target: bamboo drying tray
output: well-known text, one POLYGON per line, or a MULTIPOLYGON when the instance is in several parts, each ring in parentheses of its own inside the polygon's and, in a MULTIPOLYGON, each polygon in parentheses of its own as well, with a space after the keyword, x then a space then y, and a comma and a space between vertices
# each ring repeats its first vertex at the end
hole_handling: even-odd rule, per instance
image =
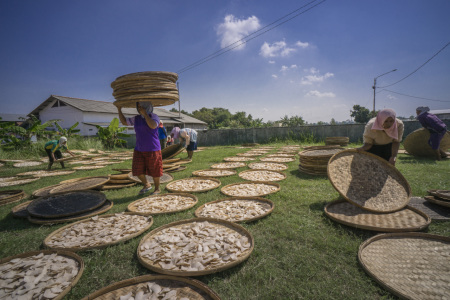
MULTIPOLYGON (((59 300, 63 299, 65 295, 69 293, 70 291, 76 284, 81 277, 84 270, 84 262, 81 257, 74 253, 69 251, 59 250, 42 250, 40 251, 33 251, 20 254, 0 259, 0 264, 4 264, 17 259, 22 259, 42 254, 47 255, 56 254, 59 256, 64 256, 68 258, 72 259, 76 261, 78 265, 78 270, 77 275, 73 278, 68 286, 60 293, 55 297, 51 300, 59 300)), ((32 266, 26 267, 31 270, 32 266)))
POLYGON ((184 166, 177 166, 177 168, 172 168, 165 170, 169 173, 177 172, 185 170, 188 167, 184 166))
POLYGON ((435 204, 446 207, 450 207, 450 201, 444 200, 442 200, 434 196, 426 196, 423 198, 428 201, 435 204))
POLYGON ((91 211, 72 216, 66 217, 49 219, 41 218, 37 218, 29 215, 28 220, 30 223, 42 225, 49 225, 65 223, 76 221, 96 216, 97 215, 102 214, 110 210, 113 206, 113 202, 107 199, 103 205, 91 211))
POLYGON ((184 151, 183 145, 181 144, 175 144, 165 148, 162 150, 161 151, 163 161, 174 157, 184 151))
POLYGON ((59 170, 51 171, 43 170, 39 170, 37 171, 33 171, 25 172, 17 174, 19 176, 26 176, 41 177, 45 177, 62 175, 66 175, 74 173, 76 171, 70 170, 59 170))
POLYGON ((20 162, 17 162, 13 164, 13 167, 18 167, 16 168, 25 167, 37 166, 43 164, 43 162, 41 161, 24 161, 20 162))
POLYGON ((100 289, 82 299, 83 300, 103 300, 118 299, 122 296, 138 290, 147 287, 149 283, 155 283, 165 288, 178 289, 176 296, 176 299, 205 300, 220 300, 220 297, 211 289, 205 284, 197 280, 184 277, 171 276, 167 275, 145 275, 133 278, 114 283, 106 287, 100 289))
POLYGON ((348 201, 368 211, 385 213, 399 210, 405 207, 408 203, 411 196, 411 189, 407 181, 399 171, 393 166, 383 159, 368 152, 353 149, 349 150, 345 150, 334 155, 330 160, 328 164, 328 177, 334 188, 348 201))
POLYGON ((13 207, 11 210, 11 214, 15 217, 20 218, 28 218, 29 214, 28 215, 27 207, 32 201, 33 200, 29 200, 13 207))
POLYGON ((436 190, 436 196, 444 200, 450 201, 450 190, 436 190))
POLYGON ((145 215, 153 215, 178 212, 190 209, 198 203, 198 198, 194 195, 187 193, 171 193, 167 194, 163 194, 151 195, 137 200, 129 204, 127 208, 128 211, 138 213, 145 215), (187 203, 183 204, 179 204, 180 197, 184 198, 185 200, 188 199, 187 203), (150 205, 150 207, 141 207, 146 205, 150 205), (152 207, 153 203, 155 205, 152 207))
POLYGON ((296 160, 295 158, 283 157, 265 157, 258 159, 263 162, 281 162, 283 163, 292 162, 296 160))
POLYGON ((258 197, 267 195, 278 192, 281 188, 279 184, 274 182, 252 181, 246 181, 244 182, 234 183, 225 186, 221 188, 221 193, 225 194, 225 195, 233 197, 258 197), (246 190, 250 188, 253 188, 254 190, 247 191, 245 192, 237 193, 237 190, 246 190), (267 191, 263 191, 266 186, 267 191), (271 188, 267 188, 269 186, 271 188))
POLYGON ((110 178, 110 180, 120 180, 129 179, 128 174, 129 173, 121 173, 119 174, 112 174, 108 175, 110 178))
POLYGON ((361 265, 366 272, 381 285, 389 291, 398 296, 405 299, 445 299, 450 298, 450 271, 449 266, 450 238, 442 236, 422 233, 391 233, 389 234, 380 234, 369 239, 360 245, 358 253, 358 258, 361 265))
MULTIPOLYGON (((162 176, 160 178, 160 183, 165 183, 169 182, 173 180, 173 176, 165 172, 164 172, 162 176)), ((133 176, 131 171, 128 175, 128 178, 132 181, 140 184, 142 183, 140 179, 136 176, 133 176)), ((154 184, 154 182, 153 177, 146 175, 147 182, 154 184)))
POLYGON ((3 190, 5 191, 0 191, 0 206, 2 206, 11 203, 17 202, 27 197, 24 191, 22 190, 3 190))
POLYGON ((220 186, 221 184, 220 180, 214 178, 206 177, 192 177, 190 178, 186 178, 173 181, 166 185, 166 189, 171 192, 182 192, 180 193, 186 192, 190 193, 191 192, 204 192, 212 190, 220 186), (199 187, 197 188, 195 187, 202 184, 209 185, 206 187, 199 187), (183 187, 178 187, 179 185, 183 185, 183 187))
POLYGON ((90 170, 99 169, 105 167, 105 166, 96 165, 88 166, 82 165, 84 166, 73 167, 74 170, 90 170))
MULTIPOLYGON (((209 218, 195 218, 193 219, 183 220, 170 223, 159 227, 153 230, 142 238, 137 250, 137 256, 140 263, 145 267, 155 272, 163 274, 179 276, 199 276, 219 272, 233 267, 241 263, 247 259, 253 251, 254 245, 254 239, 250 232, 240 225, 230 222, 222 220, 209 218), (220 228, 221 227, 237 233, 247 238, 250 245, 249 249, 243 252, 243 255, 235 260, 221 265, 217 267, 210 268, 198 271, 189 271, 165 269, 155 264, 150 260, 142 256, 141 251, 143 244, 150 240, 160 232, 170 228, 179 228, 185 225, 189 225, 197 223, 204 223, 205 221, 220 228)), ((201 239, 206 237, 206 235, 202 235, 197 238, 201 239)))
POLYGON ((259 197, 232 197, 228 198, 222 199, 206 203, 201 206, 195 210, 195 216, 200 218, 203 217, 220 219, 225 220, 231 222, 239 223, 244 222, 251 222, 263 218, 268 215, 271 214, 274 208, 274 203, 267 199, 259 197), (241 215, 248 212, 248 206, 242 204, 246 202, 249 203, 253 203, 260 206, 263 206, 268 209, 259 214, 255 214, 251 216, 243 216, 241 215), (211 206, 214 210, 212 214, 205 214, 204 210, 209 206, 211 206), (225 203, 233 209, 227 209, 221 208, 221 205, 225 204, 225 203))
POLYGON ((352 204, 345 200, 337 200, 326 205, 325 209, 325 214, 331 219, 339 223, 352 227, 375 231, 386 232, 399 232, 418 231, 427 228, 431 222, 431 218, 421 211, 411 206, 407 206, 403 209, 399 211, 388 213, 375 213, 364 210, 357 206, 352 204))
POLYGON ((95 177, 79 178, 75 181, 64 183, 60 183, 60 185, 50 190, 50 194, 73 191, 89 190, 100 186, 108 182, 110 177, 106 176, 97 176, 99 177, 95 177))
POLYGON ((48 219, 69 217, 92 211, 103 205, 106 201, 106 197, 102 192, 86 190, 88 191, 79 191, 63 193, 41 197, 34 200, 27 208, 29 214, 34 217, 48 219))
MULTIPOLYGON (((71 251, 82 251, 90 249, 99 249, 118 244, 124 242, 140 235, 150 228, 153 224, 153 218, 150 216, 142 216, 139 214, 128 212, 119 215, 132 216, 137 216, 147 218, 147 225, 140 230, 133 233, 130 233, 121 238, 115 240, 111 242, 103 243, 95 245, 88 245, 86 246, 82 245, 66 247, 52 247, 51 241, 54 239, 64 239, 65 235, 63 235, 65 230, 75 227, 79 224, 91 222, 93 218, 85 219, 76 222, 65 226, 58 229, 45 238, 43 243, 44 247, 52 249, 59 249, 71 251)), ((103 218, 107 218, 114 217, 120 214, 110 214, 108 215, 103 215, 93 217, 99 219, 103 218)), ((134 224, 130 221, 126 224, 130 226, 134 224)), ((124 233, 128 229, 122 227, 124 233)))
POLYGON ((326 137, 325 140, 325 144, 328 145, 337 145, 344 146, 348 145, 349 141, 349 137, 326 137))
POLYGON ((119 189, 136 186, 138 184, 135 182, 131 182, 133 183, 123 184, 113 184, 107 183, 103 185, 96 188, 98 190, 102 191, 104 190, 119 189))
POLYGON ((211 168, 216 169, 233 169, 243 167, 247 166, 246 165, 246 163, 242 162, 225 162, 223 163, 219 163, 211 165, 211 168))
POLYGON ((181 160, 181 158, 174 158, 170 159, 163 159, 163 164, 170 164, 181 160))
POLYGON ((238 156, 235 156, 231 157, 225 157, 223 160, 227 162, 243 162, 256 160, 256 158, 254 157, 248 157, 238 156))
POLYGON ((225 177, 234 175, 238 172, 236 170, 230 169, 202 169, 204 170, 199 170, 192 172, 193 177, 194 176, 203 177, 225 177))
POLYGON ((266 162, 253 162, 248 165, 248 167, 251 169, 262 169, 276 171, 282 171, 288 169, 288 165, 284 163, 266 162))
POLYGON ((112 170, 120 172, 123 174, 127 174, 131 172, 133 170, 131 169, 112 169, 112 170))
POLYGON ((283 172, 269 170, 259 169, 250 169, 252 170, 247 170, 243 171, 238 174, 239 177, 245 180, 252 181, 261 181, 265 182, 269 181, 272 182, 281 181, 287 178, 286 174, 282 173, 283 172))
MULTIPOLYGON (((416 130, 411 133, 404 139, 403 144, 405 150, 410 154, 414 156, 435 157, 435 152, 428 143, 429 137, 430 139, 430 135, 429 130, 422 128, 416 130)), ((450 134, 447 132, 442 139, 440 145, 440 150, 447 151, 450 147, 450 134)))
POLYGON ((27 178, 23 178, 16 180, 4 181, 0 182, 0 187, 5 187, 12 186, 21 185, 33 182, 40 179, 40 177, 25 177, 27 178))

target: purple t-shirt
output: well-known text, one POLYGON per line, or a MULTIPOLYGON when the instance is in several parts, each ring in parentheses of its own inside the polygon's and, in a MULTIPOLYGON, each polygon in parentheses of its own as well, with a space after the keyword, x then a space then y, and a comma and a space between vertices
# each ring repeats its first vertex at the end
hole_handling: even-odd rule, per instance
POLYGON ((417 118, 423 127, 429 130, 433 133, 445 133, 447 129, 447 127, 445 123, 439 119, 436 115, 427 112, 420 114, 417 118))
MULTIPOLYGON (((138 115, 127 119, 127 125, 133 125, 136 135, 136 145, 135 150, 142 152, 151 151, 157 151, 161 150, 160 142, 158 136, 158 128, 151 129, 146 122, 145 118, 140 115, 138 115)), ((160 120, 156 114, 152 113, 148 116, 158 124, 159 124, 160 120)))

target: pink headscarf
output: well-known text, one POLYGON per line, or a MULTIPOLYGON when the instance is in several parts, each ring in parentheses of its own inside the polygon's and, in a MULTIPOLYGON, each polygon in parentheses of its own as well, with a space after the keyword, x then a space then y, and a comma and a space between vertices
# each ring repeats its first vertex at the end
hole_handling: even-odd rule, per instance
POLYGON ((398 140, 398 131, 396 115, 395 111, 391 109, 384 109, 380 111, 379 111, 375 120, 374 124, 373 124, 371 129, 374 130, 384 130, 388 136, 396 140, 398 140), (387 118, 389 118, 390 117, 394 119, 394 123, 391 127, 387 129, 383 128, 383 124, 387 118))
POLYGON ((180 128, 178 127, 174 127, 171 132, 171 136, 173 133, 173 139, 178 139, 179 137, 180 128))

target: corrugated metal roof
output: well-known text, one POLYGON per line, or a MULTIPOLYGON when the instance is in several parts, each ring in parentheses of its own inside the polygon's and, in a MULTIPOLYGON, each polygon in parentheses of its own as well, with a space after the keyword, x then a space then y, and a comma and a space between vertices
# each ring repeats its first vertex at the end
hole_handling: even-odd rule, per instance
MULTIPOLYGON (((85 112, 112 113, 117 114, 117 107, 111 102, 84 99, 61 96, 55 95, 51 95, 48 99, 43 102, 28 115, 32 114, 36 115, 45 108, 52 102, 55 100, 60 100, 66 104, 85 112)), ((167 122, 169 124, 185 123, 194 124, 202 124, 206 126, 206 123, 200 120, 181 114, 181 118, 179 118, 179 113, 174 113, 158 107, 154 107, 154 111, 160 118, 163 122, 167 122)), ((122 111, 125 115, 138 115, 136 108, 123 108, 122 111)))

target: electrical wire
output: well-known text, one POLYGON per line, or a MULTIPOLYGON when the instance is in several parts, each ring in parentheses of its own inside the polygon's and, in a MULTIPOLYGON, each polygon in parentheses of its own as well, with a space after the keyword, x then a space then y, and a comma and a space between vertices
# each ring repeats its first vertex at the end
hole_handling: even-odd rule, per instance
POLYGON ((233 43, 225 47, 220 50, 213 53, 177 71, 178 75, 182 73, 198 66, 204 63, 224 54, 258 37, 291 20, 319 5, 327 0, 323 0, 301 12, 282 22, 252 37, 251 36, 276 23, 285 18, 319 0, 314 0, 284 16, 264 27, 256 31, 233 43))
POLYGON ((412 75, 420 69, 435 57, 449 45, 450 45, 450 42, 449 42, 443 47, 429 59, 415 70, 403 78, 389 85, 384 86, 378 88, 384 88, 392 86, 404 80, 412 75))
POLYGON ((422 97, 413 96, 397 92, 385 89, 381 90, 384 91, 385 91, 396 94, 409 97, 414 98, 430 101, 441 102, 450 102, 450 101, 442 100, 431 99, 422 97))

